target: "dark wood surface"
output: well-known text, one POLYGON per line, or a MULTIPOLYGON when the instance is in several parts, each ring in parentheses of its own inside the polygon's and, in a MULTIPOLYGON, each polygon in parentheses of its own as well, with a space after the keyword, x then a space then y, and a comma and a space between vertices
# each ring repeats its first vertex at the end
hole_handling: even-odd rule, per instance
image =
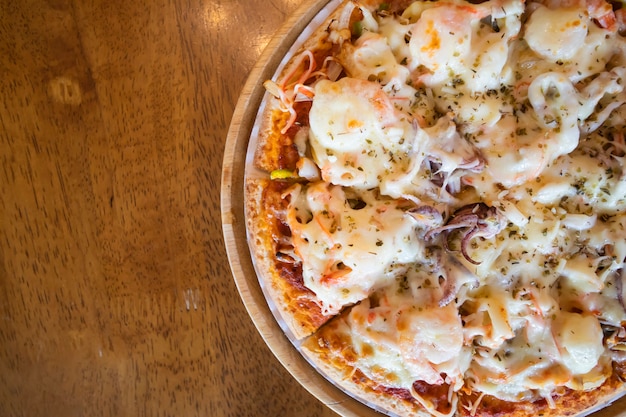
POLYGON ((0 1, 0 416, 335 416, 287 373, 264 344, 246 312, 235 287, 226 258, 220 220, 220 184, 222 156, 230 119, 246 77, 273 34, 299 5, 301 0, 158 0, 149 2, 68 0, 0 1))

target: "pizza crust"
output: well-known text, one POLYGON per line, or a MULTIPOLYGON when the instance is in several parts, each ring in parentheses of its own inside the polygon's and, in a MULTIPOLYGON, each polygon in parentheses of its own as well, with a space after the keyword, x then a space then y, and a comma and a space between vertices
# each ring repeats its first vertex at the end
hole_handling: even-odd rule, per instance
MULTIPOLYGON (((256 167, 268 172, 280 169, 294 169, 293 165, 296 161, 291 158, 286 162, 284 156, 286 151, 292 153, 296 150, 293 140, 294 131, 303 124, 308 124, 307 120, 298 121, 297 126, 289 132, 281 133, 281 131, 286 125, 290 117, 289 113, 281 104, 280 100, 268 92, 266 96, 264 107, 260 116, 259 131, 257 136, 253 162, 256 167)), ((330 52, 334 45, 327 40, 329 33, 327 29, 332 22, 338 18, 343 8, 349 1, 345 1, 321 23, 318 29, 314 30, 309 38, 305 39, 300 48, 293 54, 293 58, 287 62, 275 79, 275 83, 279 84, 288 77, 292 80, 297 80, 305 69, 306 60, 302 63, 297 59, 304 50, 312 51, 315 60, 323 60, 330 52)))
POLYGON ((342 388, 343 390, 369 404, 380 408, 386 412, 392 412, 400 416, 415 417, 433 417, 408 396, 389 395, 386 391, 382 391, 381 387, 355 367, 356 354, 350 345, 350 335, 341 330, 343 318, 349 313, 345 311, 323 327, 315 334, 310 336, 302 342, 300 347, 303 354, 315 368, 325 376, 328 380, 342 388))
POLYGON ((279 161, 280 157, 281 148, 283 144, 288 138, 282 136, 280 131, 286 123, 289 117, 288 113, 281 111, 279 100, 268 93, 266 93, 265 107, 259 119, 260 120, 257 140, 257 146, 255 151, 253 160, 254 166, 266 172, 270 172, 281 168, 279 161))
POLYGON ((249 245, 261 285, 265 292, 268 300, 272 300, 280 318, 297 340, 301 339, 311 334, 330 318, 323 315, 315 296, 312 292, 301 285, 294 285, 290 271, 291 266, 284 263, 277 262, 276 255, 278 251, 278 240, 289 237, 282 236, 278 225, 279 220, 275 215, 279 205, 286 204, 282 199, 280 191, 272 188, 270 179, 249 179, 246 184, 246 220, 249 236, 249 245))

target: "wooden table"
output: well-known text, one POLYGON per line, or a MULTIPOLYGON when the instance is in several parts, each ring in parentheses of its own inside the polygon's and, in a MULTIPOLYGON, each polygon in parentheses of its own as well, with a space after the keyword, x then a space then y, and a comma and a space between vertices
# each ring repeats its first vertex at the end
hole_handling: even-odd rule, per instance
POLYGON ((220 183, 223 148, 235 103, 249 71, 274 32, 297 7, 301 0, 157 0, 148 2, 69 0, 6 0, 0 7, 0 416, 335 416, 293 380, 268 350, 249 319, 232 280, 223 243, 220 218, 220 183))

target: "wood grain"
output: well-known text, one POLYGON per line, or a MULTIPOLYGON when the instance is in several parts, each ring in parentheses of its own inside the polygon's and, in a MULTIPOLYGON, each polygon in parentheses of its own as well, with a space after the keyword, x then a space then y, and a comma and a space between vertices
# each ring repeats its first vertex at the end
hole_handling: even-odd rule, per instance
POLYGON ((158 0, 153 2, 29 0, 0 3, 0 416, 331 416, 336 415, 297 384, 271 353, 249 319, 232 280, 223 244, 220 214, 220 182, 222 157, 229 121, 248 74, 272 35, 301 2, 297 0, 258 2, 251 0, 158 0))
MULTIPOLYGON (((220 198, 222 159, 229 123, 245 81, 273 34, 292 16, 303 0, 156 0, 147 2, 72 0, 0 1, 0 416, 117 416, 272 416, 329 417, 358 408, 343 404, 333 389, 314 376, 298 375, 300 382, 313 387, 328 407, 308 393, 289 372, 302 365, 296 355, 284 357, 282 365, 272 354, 244 308, 231 275, 222 236, 220 198)), ((274 350, 286 340, 263 334, 274 350)))

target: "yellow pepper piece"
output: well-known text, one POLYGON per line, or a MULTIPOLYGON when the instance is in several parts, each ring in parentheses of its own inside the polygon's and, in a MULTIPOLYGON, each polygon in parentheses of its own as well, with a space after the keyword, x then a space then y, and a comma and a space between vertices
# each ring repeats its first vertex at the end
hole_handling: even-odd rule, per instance
POLYGON ((270 178, 273 180, 278 179, 282 179, 291 178, 295 176, 294 172, 290 170, 284 169, 277 169, 279 170, 275 170, 270 173, 270 178))

